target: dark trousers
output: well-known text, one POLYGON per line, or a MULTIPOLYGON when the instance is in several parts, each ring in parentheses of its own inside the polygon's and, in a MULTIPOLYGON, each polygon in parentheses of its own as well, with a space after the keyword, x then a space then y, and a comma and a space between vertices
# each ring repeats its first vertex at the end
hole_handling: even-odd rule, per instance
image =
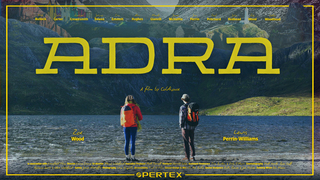
POLYGON ((135 155, 135 143, 137 131, 137 127, 124 127, 123 129, 124 131, 125 143, 124 147, 125 155, 128 155, 129 153, 129 144, 131 141, 131 154, 134 155, 135 155))
POLYGON ((182 127, 181 131, 182 129, 182 135, 184 143, 185 157, 190 158, 190 150, 191 152, 191 156, 195 156, 194 139, 194 130, 190 130, 184 129, 182 127))

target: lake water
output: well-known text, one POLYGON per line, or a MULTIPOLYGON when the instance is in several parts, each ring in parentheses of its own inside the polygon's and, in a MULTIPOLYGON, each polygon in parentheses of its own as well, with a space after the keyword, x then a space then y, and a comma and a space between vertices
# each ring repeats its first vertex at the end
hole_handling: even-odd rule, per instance
MULTIPOLYGON (((118 115, 74 115, 62 116, 58 115, 20 116, 15 116, 11 115, 8 120, 9 124, 9 157, 90 157, 123 158, 124 154, 123 146, 124 142, 123 132, 118 115), (70 140, 75 130, 83 133, 77 137, 84 137, 84 141, 77 142, 70 140)), ((248 154, 271 153, 311 153, 312 131, 312 117, 284 117, 280 116, 272 117, 250 116, 200 116, 200 123, 196 129, 195 134, 195 138, 196 152, 197 156, 207 156, 229 154, 248 154), (257 137, 259 141, 223 141, 223 137, 240 137, 238 136, 257 137), (248 133, 241 135, 233 134, 235 132, 248 133)), ((143 128, 141 132, 138 132, 136 144, 136 154, 138 158, 169 157, 179 157, 184 155, 181 133, 178 123, 178 116, 152 115, 145 115, 141 123, 143 128)), ((5 116, 1 116, 1 138, 1 143, 5 148, 5 116)), ((4 148, 1 153, 5 153, 4 148)), ((317 120, 316 124, 320 124, 317 120)))

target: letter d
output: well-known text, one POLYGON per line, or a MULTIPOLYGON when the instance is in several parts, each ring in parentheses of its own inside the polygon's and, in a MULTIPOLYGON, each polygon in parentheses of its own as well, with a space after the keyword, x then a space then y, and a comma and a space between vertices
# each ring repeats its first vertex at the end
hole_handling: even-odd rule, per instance
POLYGON ((102 74, 144 74, 149 72, 153 69, 155 55, 154 46, 151 40, 147 38, 102 38, 102 43, 109 43, 109 67, 107 70, 106 68, 102 68, 102 74), (141 43, 146 44, 148 48, 149 56, 148 64, 146 67, 142 68, 116 68, 116 43, 141 43))

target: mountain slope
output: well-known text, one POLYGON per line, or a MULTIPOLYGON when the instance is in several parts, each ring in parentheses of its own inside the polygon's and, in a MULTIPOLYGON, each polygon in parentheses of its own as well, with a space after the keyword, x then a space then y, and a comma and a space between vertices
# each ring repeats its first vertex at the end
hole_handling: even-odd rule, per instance
MULTIPOLYGON (((199 0, 195 1, 191 0, 179 0, 178 5, 255 5, 289 5, 289 8, 269 7, 249 7, 248 9, 250 18, 257 18, 257 21, 250 21, 255 24, 260 28, 266 31, 268 34, 275 33, 274 35, 278 35, 275 39, 281 35, 276 34, 280 32, 282 36, 288 35, 282 39, 285 40, 287 46, 291 46, 293 44, 301 41, 301 39, 310 40, 311 36, 311 8, 306 8, 301 6, 310 4, 317 5, 318 2, 311 0, 289 0, 273 1, 269 0, 265 1, 251 0, 246 0, 242 1, 236 0, 217 0, 213 1, 207 0, 199 0), (281 18, 281 21, 265 21, 265 18, 271 18, 269 17, 281 18), (293 32, 288 33, 289 29, 293 32), (293 27, 298 26, 300 27, 293 27)), ((176 7, 173 14, 183 18, 185 23, 192 25, 201 30, 204 30, 216 26, 224 24, 233 16, 244 19, 244 8, 238 7, 234 8, 224 7, 217 8, 213 7, 176 7), (207 21, 207 18, 215 16, 217 18, 221 18, 221 21, 207 21), (188 21, 194 15, 200 18, 200 21, 188 21)), ((319 11, 319 6, 316 6, 315 13, 315 31, 319 32, 319 16, 317 15, 319 11)), ((320 39, 318 33, 315 33, 316 39, 320 39)), ((166 18, 168 23, 173 23, 166 18)), ((284 47, 283 44, 278 47, 284 47)))
MULTIPOLYGON (((92 12, 94 15, 97 14, 102 15, 107 18, 111 17, 115 17, 115 14, 120 15, 120 17, 132 19, 130 18, 134 17, 136 13, 137 14, 145 19, 149 19, 152 15, 153 14, 162 14, 161 11, 155 8, 151 8, 135 7, 134 8, 128 7, 111 7, 106 8, 102 7, 88 7, 92 12)), ((145 0, 86 0, 82 2, 86 5, 151 5, 145 0)))
MULTIPOLYGON (((241 75, 225 75, 217 74, 218 70, 227 66, 232 51, 214 48, 210 58, 203 64, 208 68, 215 68, 216 74, 211 75, 202 75, 195 63, 175 63, 175 68, 182 68, 182 75, 162 74, 162 69, 168 68, 168 49, 167 44, 162 42, 162 39, 150 38, 155 47, 155 62, 152 71, 146 74, 136 75, 101 75, 101 68, 109 68, 109 51, 95 47, 90 49, 90 67, 98 69, 98 74, 92 75, 80 75, 74 74, 74 68, 82 68, 82 63, 53 63, 52 68, 58 68, 59 73, 55 75, 43 75, 35 74, 35 69, 43 68, 48 56, 51 46, 43 43, 43 37, 59 37, 56 33, 41 26, 24 23, 14 20, 9 20, 9 114, 118 114, 121 105, 123 105, 125 96, 131 93, 135 96, 144 114, 176 114, 181 103, 180 98, 183 93, 189 93, 193 101, 198 102, 203 110, 232 103, 251 97, 264 96, 270 97, 283 96, 291 94, 311 96, 311 42, 301 43, 284 49, 280 49, 273 53, 273 67, 281 70, 281 75, 257 75, 256 69, 265 67, 265 63, 236 63, 234 68, 241 68, 241 75), (153 91, 144 91, 148 85, 150 89, 163 88, 157 92, 153 91), (175 89, 179 87, 179 91, 168 91, 170 86, 175 89)), ((117 51, 117 68, 139 68, 147 66, 148 50, 144 44, 135 44, 127 48, 117 51)), ((206 46, 195 44, 175 44, 175 56, 201 56, 206 50, 206 46)), ((65 44, 58 48, 57 55, 71 56, 80 56, 82 52, 82 47, 76 44, 65 44)), ((5 91, 2 90, 1 109, 5 109, 5 91)), ((5 28, 5 19, 0 17, 0 30, 5 28)), ((1 81, 5 82, 5 72, 1 71, 1 81)), ((0 38, 1 42, 5 42, 5 34, 1 33, 0 38)), ((0 52, 6 52, 3 43, 0 47, 0 52)), ((5 59, 5 53, 1 53, 0 58, 5 59)), ((1 67, 5 67, 5 61, 0 62, 1 67)), ((1 83, 2 89, 5 90, 5 83, 1 83)), ((260 53, 252 53, 251 55, 264 55, 260 53)), ((316 48, 319 49, 319 43, 316 42, 316 48)))

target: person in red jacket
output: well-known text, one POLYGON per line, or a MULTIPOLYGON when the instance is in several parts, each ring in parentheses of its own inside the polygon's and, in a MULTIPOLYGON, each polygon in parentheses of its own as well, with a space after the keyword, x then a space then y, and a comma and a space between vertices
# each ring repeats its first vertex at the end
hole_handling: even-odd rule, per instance
POLYGON ((124 106, 122 106, 120 115, 120 119, 121 125, 123 128, 124 133, 125 141, 124 149, 127 161, 138 161, 135 157, 135 143, 137 131, 138 122, 136 121, 141 121, 143 118, 141 111, 132 95, 128 95, 125 99, 125 102, 124 106), (129 148, 130 138, 131 140, 131 158, 130 160, 129 153, 129 148))

